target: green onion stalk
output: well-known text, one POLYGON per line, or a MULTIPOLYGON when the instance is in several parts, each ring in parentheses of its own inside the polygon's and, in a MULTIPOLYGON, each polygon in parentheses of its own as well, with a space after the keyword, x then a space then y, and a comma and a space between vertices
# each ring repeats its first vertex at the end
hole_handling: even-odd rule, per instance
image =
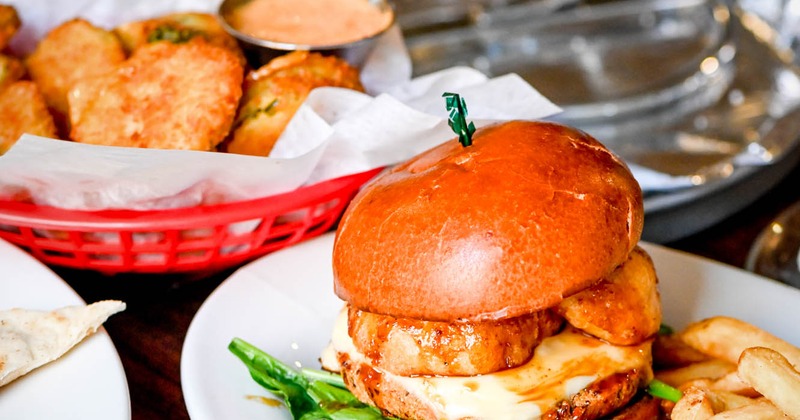
POLYGON ((329 419, 334 420, 373 420, 386 419, 377 408, 361 402, 346 388, 340 375, 324 371, 307 368, 296 370, 253 345, 239 338, 234 338, 227 348, 245 364, 252 378, 260 385, 284 402, 295 420, 329 419))

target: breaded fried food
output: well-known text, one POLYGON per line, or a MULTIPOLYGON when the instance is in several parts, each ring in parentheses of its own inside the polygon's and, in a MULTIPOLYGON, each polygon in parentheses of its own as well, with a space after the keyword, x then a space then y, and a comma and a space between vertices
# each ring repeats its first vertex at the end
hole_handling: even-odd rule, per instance
POLYGON ((13 6, 9 5, 0 4, 0 51, 4 50, 9 44, 11 40, 21 25, 21 21, 16 10, 13 6))
POLYGON ((0 92, 0 155, 6 152, 18 139, 22 134, 27 133, 46 137, 57 138, 55 126, 51 115, 48 110, 43 97, 34 83, 26 80, 20 80, 11 84, 0 92))
POLYGON ((231 127, 242 91, 243 70, 235 54, 226 49, 215 46, 200 38, 195 38, 186 43, 178 44, 163 42, 148 44, 137 49, 132 56, 115 71, 106 75, 78 82, 70 92, 69 100, 72 129, 70 137, 77 142, 105 145, 212 151, 227 135, 231 127))
POLYGON ((194 37, 198 36, 202 37, 212 44, 228 49, 237 55, 244 67, 246 62, 243 54, 235 38, 226 32, 214 15, 206 13, 194 13, 189 12, 170 14, 151 19, 128 22, 117 27, 112 31, 118 36, 126 50, 131 53, 138 48, 148 43, 162 41, 169 41, 175 43, 185 42, 194 37))
POLYGON ((225 147, 226 151, 233 153, 262 156, 267 156, 286 126, 312 89, 324 86, 342 87, 360 91, 365 91, 360 81, 358 70, 340 58, 302 51, 297 51, 274 59, 260 68, 248 74, 244 84, 244 95, 237 116, 232 135, 225 147))
POLYGON ((541 311, 517 317, 499 320, 477 321, 443 322, 394 317, 367 312, 350 307, 348 311, 348 330, 356 347, 373 365, 403 376, 425 375, 468 376, 490 373, 522 365, 529 360, 537 346, 546 338, 555 335, 564 323, 553 311, 541 311))
POLYGON ((22 78, 25 74, 25 68, 22 62, 18 59, 11 56, 0 54, 0 91, 2 91, 5 87, 22 78))
POLYGON ((627 260, 606 278, 584 290, 566 298, 556 307, 556 311, 572 325, 590 334, 616 345, 629 345, 641 342, 655 335, 660 326, 662 313, 655 269, 650 257, 642 248, 636 247, 630 254, 627 260))
POLYGON ((127 58, 119 40, 113 33, 95 26, 83 19, 73 19, 62 24, 52 30, 38 43, 36 48, 25 61, 30 76, 40 88, 48 105, 52 110, 57 123, 64 133, 68 133, 68 112, 67 93, 76 82, 86 78, 92 78, 113 71, 127 58))

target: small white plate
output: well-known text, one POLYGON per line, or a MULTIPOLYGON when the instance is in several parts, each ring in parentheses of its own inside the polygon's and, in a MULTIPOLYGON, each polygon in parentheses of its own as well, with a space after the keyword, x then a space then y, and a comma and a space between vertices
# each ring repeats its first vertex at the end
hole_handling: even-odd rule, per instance
MULTIPOLYGON (((0 419, 29 420, 47 419, 104 420, 127 420, 131 418, 130 398, 125 373, 118 354, 110 338, 102 327, 59 359, 35 370, 5 386, 0 388, 0 419)), ((39 310, 50 310, 69 305, 82 305, 86 303, 63 280, 45 266, 18 248, 0 239, 0 310, 15 307, 39 310)))
MULTIPOLYGON (((226 348, 233 337, 242 338, 286 362, 300 366, 319 367, 318 356, 328 342, 334 318, 343 303, 333 294, 331 266, 332 233, 322 236, 266 256, 239 270, 214 291, 200 309, 190 325, 182 352, 181 376, 183 393, 190 417, 194 420, 227 418, 292 419, 285 408, 265 405, 252 396, 273 397, 250 378, 246 367, 226 348)), ((742 270, 651 244, 642 244, 653 258, 659 276, 665 323, 678 329, 692 321, 715 315, 734 316, 759 326, 795 344, 800 346, 800 291, 742 270)))

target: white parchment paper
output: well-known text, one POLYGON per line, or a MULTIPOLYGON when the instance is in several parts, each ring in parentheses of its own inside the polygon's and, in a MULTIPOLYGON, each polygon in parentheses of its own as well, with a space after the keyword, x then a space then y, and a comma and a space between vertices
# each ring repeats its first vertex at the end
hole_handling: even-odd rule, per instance
MULTIPOLYGON (((411 80, 411 64, 399 29, 395 28, 381 39, 362 70, 362 78, 369 95, 338 88, 322 88, 314 90, 292 120, 268 158, 219 153, 110 147, 80 144, 25 135, 0 159, 0 196, 25 192, 38 204, 74 209, 126 208, 131 209, 172 208, 261 197, 292 190, 298 187, 399 162, 455 136, 448 127, 443 91, 458 92, 467 100, 471 119, 479 125, 506 119, 538 119, 557 113, 559 109, 518 76, 508 75, 492 79, 471 68, 452 68, 411 80)), ((23 30, 13 47, 20 51, 29 51, 49 29, 70 18, 80 16, 99 26, 112 27, 125 21, 155 16, 173 11, 215 11, 218 1, 87 0, 59 1, 59 7, 53 7, 53 0, 19 0, 14 2, 23 20, 23 30)))
MULTIPOLYGON (((313 91, 288 126, 268 158, 219 153, 95 146, 24 135, 0 160, 0 198, 23 193, 35 203, 70 209, 101 209, 112 208, 145 209, 173 208, 262 197, 293 190, 301 186, 398 163, 440 143, 455 138, 448 125, 443 92, 458 92, 467 101, 470 119, 480 126, 507 119, 541 119, 559 112, 558 108, 517 75, 511 74, 491 79, 476 70, 465 67, 451 68, 411 80, 411 62, 398 27, 381 38, 362 70, 361 76, 368 94, 335 88, 320 88, 313 91)), ((181 11, 215 12, 220 0, 6 0, 16 7, 23 21, 23 27, 11 44, 15 52, 22 55, 29 53, 49 29, 71 18, 82 17, 96 25, 110 29, 121 23, 181 11)), ((644 174, 643 179, 654 179, 663 184, 662 173, 651 178, 644 174)))
MULTIPOLYGON (((384 93, 374 97, 345 89, 325 88, 314 90, 288 126, 269 158, 221 153, 131 148, 89 145, 25 135, 0 159, 0 196, 3 192, 26 190, 35 203, 73 209, 129 208, 134 209, 170 208, 204 204, 213 201, 229 201, 261 197, 291 190, 301 186, 397 163, 455 136, 447 125, 441 88, 451 91, 475 92, 474 100, 488 106, 478 108, 470 117, 480 125, 508 118, 541 118, 559 110, 518 77, 510 75, 475 83, 476 70, 455 67, 438 74, 442 79, 435 89, 406 99, 423 103, 441 101, 441 116, 409 106, 397 97, 384 93), (517 110, 512 104, 520 101, 517 110)), ((414 86, 419 81, 411 80, 406 85, 414 86)))

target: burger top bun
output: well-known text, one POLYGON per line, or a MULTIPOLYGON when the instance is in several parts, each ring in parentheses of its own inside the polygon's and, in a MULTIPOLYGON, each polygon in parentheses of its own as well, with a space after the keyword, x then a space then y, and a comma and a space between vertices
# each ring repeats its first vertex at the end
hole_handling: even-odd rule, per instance
POLYGON ((567 296, 590 286, 622 263, 641 237, 644 211, 640 187, 625 164, 597 141, 581 131, 553 123, 513 121, 480 128, 473 136, 473 145, 464 147, 455 139, 427 151, 375 178, 356 196, 345 213, 337 232, 333 253, 334 284, 336 295, 360 310, 399 317, 441 321, 466 320, 489 320, 517 316, 549 308, 567 296))

